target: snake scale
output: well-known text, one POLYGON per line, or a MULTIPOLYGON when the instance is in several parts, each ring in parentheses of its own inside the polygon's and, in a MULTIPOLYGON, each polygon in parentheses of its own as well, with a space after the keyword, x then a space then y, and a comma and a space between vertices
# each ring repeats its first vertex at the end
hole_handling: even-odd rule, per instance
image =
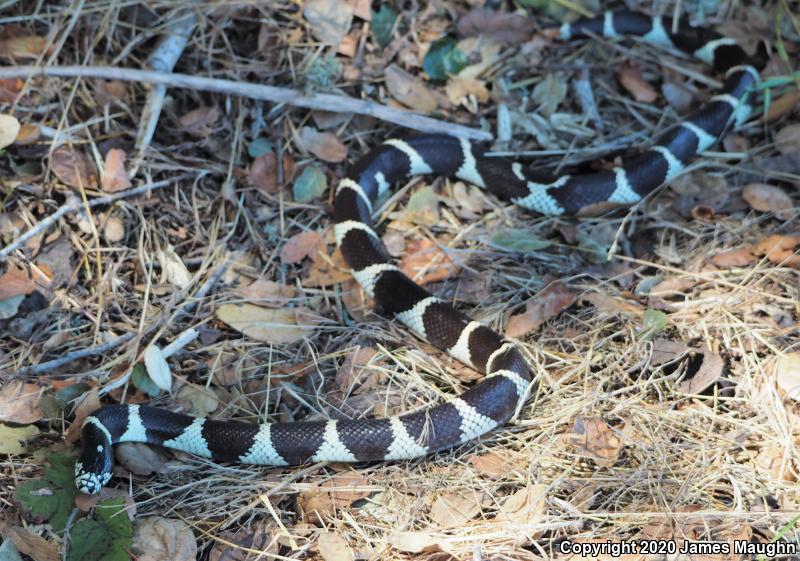
POLYGON ((112 445, 121 442, 142 442, 164 446, 220 461, 279 466, 325 461, 349 462, 411 459, 465 443, 507 422, 521 406, 534 383, 531 371, 517 347, 494 331, 470 318, 413 282, 394 265, 371 223, 375 203, 392 185, 410 176, 432 174, 454 177, 486 189, 524 208, 548 215, 579 215, 593 209, 634 204, 680 173, 695 156, 715 143, 727 130, 742 124, 751 113, 752 97, 759 80, 758 64, 733 40, 707 28, 693 27, 682 21, 675 29, 670 20, 630 11, 606 12, 601 16, 564 24, 558 32, 563 40, 595 36, 610 38, 631 35, 664 48, 681 50, 706 63, 724 77, 723 89, 637 157, 610 170, 580 175, 566 175, 544 182, 518 162, 485 156, 485 149, 466 139, 437 134, 424 134, 404 139, 390 139, 357 161, 337 188, 334 206, 335 238, 355 278, 381 312, 402 322, 410 331, 485 375, 483 380, 448 401, 423 410, 389 418, 257 424, 197 418, 153 407, 125 404, 102 407, 84 420, 81 436, 83 449, 76 463, 76 485, 81 492, 96 493, 111 479, 113 460, 112 445))

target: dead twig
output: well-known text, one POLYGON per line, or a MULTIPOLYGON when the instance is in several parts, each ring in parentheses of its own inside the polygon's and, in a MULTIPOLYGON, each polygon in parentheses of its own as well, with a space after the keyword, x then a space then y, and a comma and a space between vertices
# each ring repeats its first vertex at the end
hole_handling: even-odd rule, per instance
MULTIPOLYGON (((24 245, 27 240, 45 231, 67 214, 85 209, 80 198, 72 197, 52 214, 43 220, 0 251, 0 261, 7 259, 9 255, 24 245)), ((157 189, 164 188, 188 176, 184 175, 178 177, 147 184, 134 188, 94 199, 88 202, 89 208, 108 204, 127 197, 139 195, 157 189)))
POLYGON ((493 138, 491 133, 452 123, 441 121, 410 112, 396 109, 371 101, 355 99, 347 96, 317 93, 306 94, 294 89, 172 73, 116 67, 55 66, 51 67, 19 66, 0 69, 0 79, 23 78, 34 76, 95 78, 148 83, 235 95, 310 109, 366 115, 411 129, 431 133, 443 133, 478 140, 487 141, 493 138))

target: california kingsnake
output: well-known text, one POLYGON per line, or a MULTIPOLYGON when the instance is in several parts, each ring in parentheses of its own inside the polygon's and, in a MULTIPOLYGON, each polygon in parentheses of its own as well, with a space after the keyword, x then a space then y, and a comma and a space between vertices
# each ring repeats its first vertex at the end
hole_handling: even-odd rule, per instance
POLYGON ((428 293, 398 270, 372 226, 373 204, 395 183, 412 175, 433 174, 453 176, 489 190, 525 208, 549 215, 574 215, 609 205, 634 204, 682 171, 690 160, 717 141, 730 125, 740 125, 751 112, 750 99, 760 75, 735 41, 710 30, 681 24, 677 32, 670 31, 671 20, 623 10, 561 26, 562 40, 597 35, 609 38, 633 34, 650 43, 691 53, 725 75, 724 89, 642 155, 620 167, 586 175, 566 175, 547 183, 537 179, 520 163, 484 156, 484 150, 467 140, 443 135, 426 134, 402 140, 393 138, 360 159, 338 184, 334 209, 336 241, 359 283, 383 313, 398 319, 414 333, 486 375, 485 379, 449 402, 398 417, 336 421, 257 424, 196 418, 146 406, 117 405, 100 408, 84 421, 81 436, 84 448, 76 464, 76 485, 82 491, 95 494, 112 476, 112 444, 128 441, 156 444, 223 461, 282 466, 314 461, 340 461, 393 460, 413 458, 467 442, 508 421, 521 406, 532 382, 532 374, 516 345, 428 293))

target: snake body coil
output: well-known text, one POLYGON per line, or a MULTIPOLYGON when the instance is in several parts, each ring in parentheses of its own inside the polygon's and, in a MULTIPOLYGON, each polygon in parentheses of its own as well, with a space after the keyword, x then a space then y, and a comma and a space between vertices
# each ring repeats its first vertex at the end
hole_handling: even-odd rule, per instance
POLYGON ((697 154, 714 144, 729 127, 741 124, 750 114, 752 93, 760 74, 734 40, 707 29, 681 25, 676 33, 667 30, 668 21, 624 10, 562 26, 559 33, 564 40, 595 35, 612 38, 624 35, 637 36, 650 43, 687 52, 709 64, 725 77, 723 90, 663 136, 658 143, 634 160, 612 170, 584 175, 565 175, 547 183, 535 178, 518 162, 484 156, 484 150, 467 140, 443 135, 428 135, 388 140, 358 161, 337 187, 334 216, 336 240, 356 279, 382 312, 399 320, 414 333, 487 376, 464 393, 434 407, 391 418, 262 424, 196 418, 147 406, 119 405, 100 408, 85 420, 82 430, 83 451, 76 464, 76 485, 82 491, 95 494, 111 477, 113 443, 134 441, 155 444, 222 461, 280 466, 319 461, 349 462, 414 458, 467 442, 507 422, 522 404, 533 380, 528 365, 515 345, 432 295, 400 272, 372 227, 373 204, 393 184, 412 175, 429 174, 452 176, 487 189, 525 208, 549 215, 573 215, 612 205, 631 205, 679 174, 697 154))

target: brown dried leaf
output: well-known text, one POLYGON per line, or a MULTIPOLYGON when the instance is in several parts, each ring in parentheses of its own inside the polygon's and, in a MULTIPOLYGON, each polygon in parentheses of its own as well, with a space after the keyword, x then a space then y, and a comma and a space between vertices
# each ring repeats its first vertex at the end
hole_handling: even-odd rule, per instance
MULTIPOLYGON (((268 152, 256 158, 251 164, 248 174, 251 183, 260 191, 266 194, 273 194, 278 192, 278 181, 279 173, 277 156, 273 152, 268 152)), ((282 159, 283 167, 283 181, 282 186, 291 182, 295 174, 295 164, 293 159, 289 155, 284 154, 282 159)))
POLYGON ((197 108, 185 114, 179 118, 179 122, 184 131, 198 138, 207 138, 212 132, 212 125, 220 118, 221 113, 218 107, 214 106, 206 106, 197 108))
POLYGON ((749 246, 730 250, 713 256, 708 260, 716 266, 722 268, 744 267, 752 263, 756 258, 749 246))
POLYGON ((148 559, 148 561, 194 561, 197 556, 197 542, 190 526, 182 520, 165 518, 158 516, 152 516, 135 520, 132 549, 141 559, 148 559))
POLYGON ((22 90, 24 86, 24 82, 19 79, 0 79, 0 103, 14 103, 18 95, 22 90))
POLYGON ((800 248, 800 236, 781 235, 776 234, 769 236, 757 244, 754 249, 754 253, 758 255, 765 255, 769 261, 773 263, 791 267, 800 268, 800 257, 797 253, 800 248))
POLYGON ((14 61, 19 59, 36 60, 47 51, 49 54, 49 49, 47 49, 47 37, 31 35, 10 38, 0 41, 0 57, 14 61))
POLYGON ((776 147, 780 153, 785 155, 790 154, 795 154, 800 152, 800 124, 793 124, 782 128, 782 129, 776 133, 775 142, 776 147))
POLYGON ((482 9, 474 9, 458 20, 457 29, 460 34, 466 36, 474 36, 481 35, 501 44, 518 45, 530 39, 534 29, 533 21, 527 16, 522 14, 482 9))
POLYGON ((292 236, 284 245, 280 253, 280 258, 283 263, 292 264, 300 263, 304 259, 308 257, 314 258, 318 252, 325 252, 326 245, 322 235, 315 231, 306 231, 292 236))
POLYGON ((794 482, 798 478, 792 468, 792 456, 791 452, 787 455, 784 446, 769 446, 761 449, 756 457, 755 461, 757 472, 766 476, 773 481, 783 481, 794 482))
POLYGON ((442 527, 460 527, 464 525, 481 512, 482 508, 482 495, 472 490, 467 490, 463 492, 449 492, 439 495, 431 507, 430 516, 432 520, 442 527))
POLYGON ((493 478, 502 478, 517 470, 526 470, 529 463, 529 460, 519 453, 508 451, 498 452, 493 451, 478 455, 472 455, 467 458, 467 462, 484 475, 493 478))
POLYGON ((2 275, 0 275, 0 300, 4 300, 16 296, 30 294, 35 290, 36 286, 33 280, 25 270, 12 266, 2 275))
POLYGON ((472 78, 462 78, 457 76, 448 80, 445 90, 447 96, 450 102, 457 105, 467 100, 472 95, 479 103, 486 103, 489 99, 490 94, 484 82, 480 80, 472 78))
POLYGON ((75 189, 87 188, 96 189, 98 186, 98 181, 94 166, 85 152, 78 148, 67 145, 63 145, 52 152, 50 159, 51 169, 60 180, 67 185, 75 189))
POLYGON ((533 298, 526 303, 526 310, 509 318, 505 331, 505 336, 518 338, 538 329, 548 320, 571 306, 575 300, 575 293, 564 284, 560 282, 555 282, 548 285, 533 298))
POLYGON ((271 309, 249 304, 222 304, 217 310, 216 314, 219 319, 238 331, 257 341, 278 344, 289 344, 302 340, 311 326, 315 324, 313 312, 307 308, 287 308, 271 309))
POLYGON ((103 235, 107 242, 112 243, 112 244, 117 243, 123 240, 125 236, 125 229, 123 220, 116 216, 111 216, 106 221, 103 227, 103 235))
POLYGON ((411 553, 431 553, 448 550, 447 540, 445 536, 438 536, 432 533, 420 531, 404 531, 392 535, 389 541, 394 548, 400 551, 411 553))
POLYGON ((773 121, 779 119, 793 110, 800 102, 800 91, 795 89, 790 91, 771 102, 766 115, 766 121, 773 121))
POLYGON ((320 555, 324 561, 353 561, 355 555, 353 549, 348 545, 346 540, 342 536, 328 532, 322 532, 319 536, 317 544, 320 555))
POLYGON ((742 193, 742 197, 748 204, 752 208, 759 211, 768 212, 774 212, 778 218, 787 219, 792 215, 791 211, 785 212, 794 206, 792 199, 783 190, 778 187, 766 184, 756 183, 751 183, 744 187, 742 193))
POLYGON ((263 279, 257 279, 247 286, 236 288, 235 292, 244 299, 254 304, 271 307, 277 307, 285 305, 294 297, 295 293, 294 287, 263 279))
MULTIPOLYGON (((361 374, 373 364, 372 359, 378 354, 378 350, 373 347, 357 347, 350 352, 342 365, 337 371, 335 379, 335 385, 342 393, 353 393, 354 388, 359 382, 361 378, 361 374)), ((381 364, 377 360, 374 365, 381 364)))
POLYGON ((622 440, 601 417, 585 417, 577 416, 574 422, 573 433, 570 438, 577 454, 590 458, 598 465, 602 467, 612 467, 616 462, 622 449, 623 444, 622 440))
POLYGON ((3 541, 7 540, 13 543, 18 552, 30 557, 35 561, 61 561, 62 558, 59 552, 59 544, 53 541, 48 540, 32 531, 25 528, 14 526, 7 526, 2 531, 3 541))
POLYGON ((437 103, 435 96, 430 92, 422 80, 413 76, 394 64, 392 64, 385 69, 384 73, 387 90, 396 100, 410 108, 425 114, 430 113, 436 109, 437 103))
POLYGON ((20 424, 29 424, 41 420, 44 414, 38 406, 42 388, 34 384, 28 384, 18 380, 6 383, 0 390, 0 421, 8 421, 20 424))
POLYGON ((336 284, 352 279, 349 267, 344 259, 340 249, 337 247, 330 256, 317 253, 313 260, 306 278, 302 279, 302 283, 304 287, 324 287, 336 284))
POLYGON ((347 149, 336 136, 331 133, 318 131, 312 127, 304 127, 300 129, 300 139, 307 150, 322 160, 328 162, 335 163, 343 161, 347 156, 347 149))
POLYGON ((443 280, 457 274, 460 269, 449 257, 445 251, 437 244, 427 238, 420 240, 415 240, 408 242, 406 255, 401 259, 399 266, 403 273, 420 285, 443 280))
POLYGON ((653 103, 657 98, 657 91, 645 81, 641 74, 641 70, 638 64, 630 61, 626 61, 618 65, 616 73, 619 83, 633 96, 636 101, 647 103, 653 103))
POLYGON ((530 484, 504 499, 497 515, 497 520, 502 523, 512 535, 516 534, 530 538, 540 536, 544 529, 534 529, 544 521, 548 486, 540 484, 530 484))
POLYGON ((126 153, 123 149, 113 148, 108 151, 105 159, 103 172, 101 182, 102 189, 107 192, 115 192, 127 189, 131 187, 131 183, 124 165, 127 157, 126 153))

